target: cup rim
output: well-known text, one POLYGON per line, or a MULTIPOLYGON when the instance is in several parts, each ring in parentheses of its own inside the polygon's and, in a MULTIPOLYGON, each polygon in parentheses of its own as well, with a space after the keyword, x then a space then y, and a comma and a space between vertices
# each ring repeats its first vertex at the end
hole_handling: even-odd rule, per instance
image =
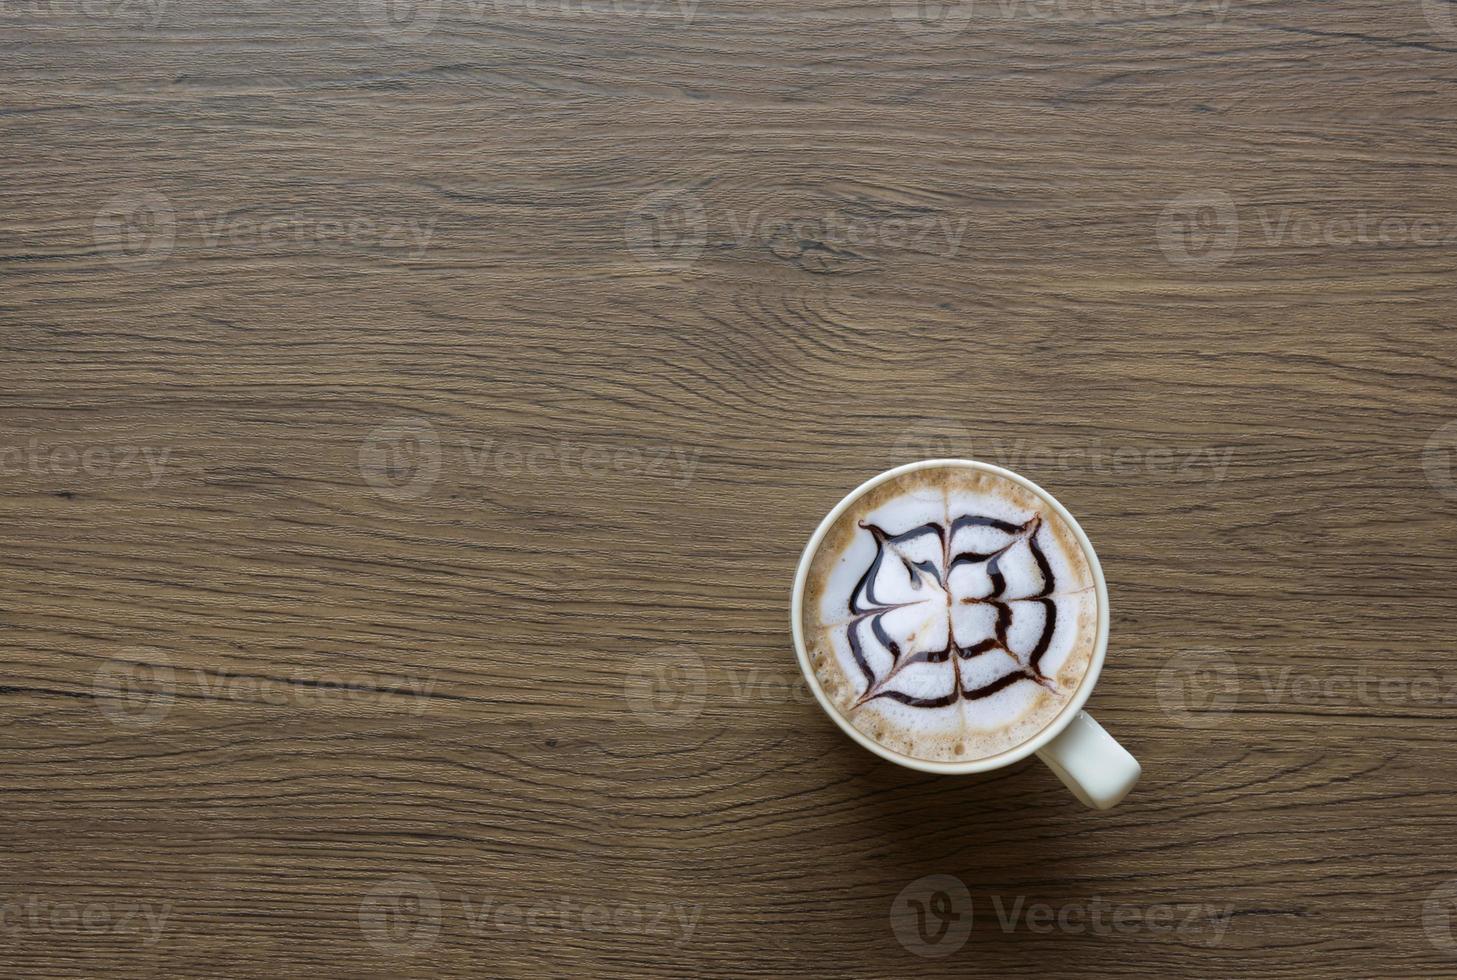
POLYGON ((791 623, 798 665, 821 708, 858 744, 888 761, 919 771, 940 774, 971 774, 1005 767, 1036 753, 1065 729, 1083 708, 1097 682, 1106 654, 1110 618, 1106 582, 1097 554, 1082 527, 1056 497, 1026 477, 993 464, 967 459, 946 458, 922 460, 894 467, 869 478, 841 499, 821 520, 804 549, 795 576, 791 600, 791 623), (833 704, 822 690, 805 646, 802 618, 805 586, 813 556, 834 522, 865 493, 884 482, 904 474, 934 467, 956 467, 988 472, 1011 481, 1040 496, 1070 528, 1088 560, 1098 603, 1099 623, 1089 665, 1078 688, 1056 717, 1032 738, 996 755, 964 762, 945 762, 915 758, 885 747, 857 729, 833 704))

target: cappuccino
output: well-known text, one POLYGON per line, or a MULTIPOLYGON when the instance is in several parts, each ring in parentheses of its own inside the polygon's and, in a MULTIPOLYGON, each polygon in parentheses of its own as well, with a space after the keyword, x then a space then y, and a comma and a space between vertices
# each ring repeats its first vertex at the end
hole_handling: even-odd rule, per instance
POLYGON ((1092 659, 1101 615, 1091 567, 1075 533, 1046 500, 1024 486, 991 472, 950 466, 911 471, 872 487, 848 507, 828 529, 809 565, 801 628, 817 681, 833 705, 855 728, 893 752, 929 761, 971 761, 996 755, 1031 739, 1056 718, 1082 682, 1092 659))

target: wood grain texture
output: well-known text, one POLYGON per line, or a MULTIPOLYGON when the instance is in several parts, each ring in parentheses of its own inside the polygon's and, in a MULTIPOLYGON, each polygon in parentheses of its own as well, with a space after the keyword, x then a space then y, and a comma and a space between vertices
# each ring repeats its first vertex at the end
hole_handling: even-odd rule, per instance
POLYGON ((931 9, 838 3, 447 1, 407 8, 339 0, 254 4, 15 0, 0 5, 0 222, 0 539, 2 972, 12 977, 901 976, 1457 976, 1453 771, 1457 370, 1457 9, 1445 1, 981 3, 931 9), (1116 811, 1087 813, 1034 761, 983 777, 934 778, 883 764, 843 738, 798 684, 785 607, 800 544, 847 488, 894 463, 946 452, 1012 465, 1059 494, 1099 546, 1115 609, 1109 662, 1089 707, 1145 764, 1143 783, 1116 811), (924 875, 954 875, 967 889, 951 955, 922 958, 891 909, 931 895, 924 875))

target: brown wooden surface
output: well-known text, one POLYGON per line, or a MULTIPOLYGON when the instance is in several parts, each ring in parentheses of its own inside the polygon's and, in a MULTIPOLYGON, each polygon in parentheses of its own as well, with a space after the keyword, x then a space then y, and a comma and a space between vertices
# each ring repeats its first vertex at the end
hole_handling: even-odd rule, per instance
POLYGON ((444 0, 399 30, 366 3, 8 1, 0 6, 3 392, 0 396, 0 640, 3 644, 0 970, 10 976, 1083 976, 1424 976, 1457 974, 1453 764, 1457 409, 1457 249, 1457 9, 1445 1, 954 5, 937 30, 890 6, 703 1, 695 6, 444 0), (800 544, 843 491, 887 465, 946 452, 1020 468, 1065 500, 1101 550, 1114 606, 1111 655, 1089 709, 1145 763, 1143 783, 1117 811, 1085 812, 1035 760, 986 777, 934 778, 884 764, 847 741, 798 686, 785 612, 800 544), (960 878, 976 912, 964 947, 925 959, 897 939, 891 909, 936 890, 933 873, 960 878), (1123 930, 1076 930, 1095 903, 1125 910, 1123 930), (1033 905, 1069 923, 1040 932, 1033 905))

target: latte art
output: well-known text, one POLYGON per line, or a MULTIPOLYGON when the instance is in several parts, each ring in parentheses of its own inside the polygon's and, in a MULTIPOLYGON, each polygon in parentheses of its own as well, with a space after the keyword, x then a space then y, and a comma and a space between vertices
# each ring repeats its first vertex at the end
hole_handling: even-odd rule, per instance
POLYGON ((919 758, 962 761, 996 754, 1029 739, 1054 718, 1079 685, 1090 660, 1098 613, 1089 565, 1073 533, 1044 500, 1020 485, 986 472, 949 468, 913 472, 873 488, 833 525, 812 561, 806 592, 804 632, 819 683, 838 709, 859 729, 891 749, 919 758))
MULTIPOLYGON (((1042 523, 1038 516, 1019 526, 993 518, 969 515, 954 519, 949 530, 934 522, 894 536, 873 524, 860 524, 873 534, 878 553, 852 593, 847 634, 852 653, 869 686, 855 704, 885 696, 915 707, 934 708, 948 705, 960 698, 973 701, 988 697, 1021 679, 1054 687, 1038 668, 1056 628, 1057 606, 1050 597, 1057 581, 1036 539, 1042 523), (1008 644, 1010 632, 1019 615, 1014 611, 1022 601, 1040 605, 1040 630, 1026 662, 971 691, 961 683, 960 662, 995 650, 1017 658, 1008 644), (1019 598, 1006 596, 1006 577, 1000 565, 1013 547, 1024 542, 1036 563, 1041 581, 1035 594, 1019 598), (950 686, 948 693, 917 696, 898 689, 893 682, 909 667, 918 664, 949 664, 949 670, 940 671, 939 681, 950 686), (908 608, 912 611, 901 623, 920 622, 919 630, 940 618, 930 631, 946 639, 940 649, 906 653, 918 636, 914 632, 897 640, 886 631, 885 618, 889 613, 908 608), (875 594, 876 580, 900 578, 896 560, 885 562, 888 550, 903 568, 910 591, 924 593, 926 597, 882 606, 875 594), (952 555, 959 530, 992 529, 1010 539, 989 551, 965 550, 952 555), (868 662, 863 637, 866 627, 891 657, 892 664, 879 678, 868 662), (930 535, 943 560, 912 561, 905 553, 909 545, 930 535), (957 622, 958 605, 990 606, 991 616, 965 616, 957 622), (985 565, 983 576, 955 575, 961 565, 985 565)), ((881 582, 883 592, 900 584, 881 582)))

